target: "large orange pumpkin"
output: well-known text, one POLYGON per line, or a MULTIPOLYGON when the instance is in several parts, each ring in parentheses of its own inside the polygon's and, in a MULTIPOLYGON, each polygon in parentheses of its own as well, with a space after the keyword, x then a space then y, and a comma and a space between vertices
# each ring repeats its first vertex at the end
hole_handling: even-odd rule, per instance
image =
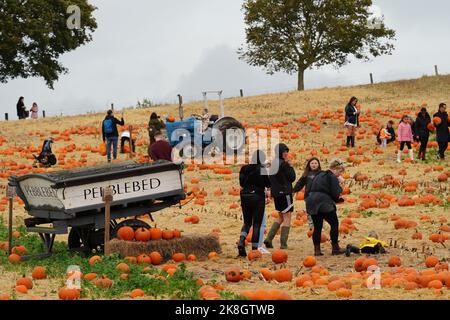
POLYGON ((134 239, 135 233, 132 227, 128 226, 125 226, 118 229, 117 234, 118 239, 127 241, 131 241, 134 239))
POLYGON ((286 251, 279 249, 277 249, 273 251, 272 256, 272 261, 277 264, 286 263, 288 259, 288 255, 286 251))
POLYGON ((138 228, 135 232, 134 238, 138 241, 143 242, 148 242, 151 238, 151 234, 150 230, 147 229, 142 227, 143 228, 138 228))
POLYGON ((288 269, 284 268, 274 272, 273 277, 277 282, 288 282, 292 281, 292 272, 288 269))

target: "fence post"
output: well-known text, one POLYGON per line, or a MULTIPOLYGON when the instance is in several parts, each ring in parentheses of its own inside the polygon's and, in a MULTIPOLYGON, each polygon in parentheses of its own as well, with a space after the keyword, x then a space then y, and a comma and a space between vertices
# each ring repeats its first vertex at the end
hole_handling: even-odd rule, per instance
POLYGON ((110 234, 110 222, 111 218, 110 213, 111 204, 113 200, 112 190, 108 185, 108 187, 104 189, 103 201, 105 202, 105 220, 104 231, 105 229, 104 238, 104 255, 107 256, 110 254, 109 246, 110 234))
POLYGON ((243 89, 240 89, 240 97, 244 97, 243 89))
POLYGON ((374 74, 370 73, 370 79, 372 86, 374 84, 373 75, 374 74))
POLYGON ((439 76, 438 67, 439 66, 435 65, 435 75, 438 76, 439 76))
POLYGON ((129 127, 130 138, 129 143, 130 150, 129 154, 129 158, 132 159, 133 157, 133 138, 132 134, 133 130, 133 126, 131 124, 129 127))
POLYGON ((5 120, 8 121, 9 120, 9 116, 8 113, 5 113, 5 120))
POLYGON ((179 116, 181 121, 183 121, 184 117, 183 102, 183 98, 181 94, 178 94, 179 106, 179 116))
POLYGON ((43 118, 47 117, 46 116, 46 113, 44 109, 42 112, 43 118))
POLYGON ((111 110, 114 111, 114 105, 115 104, 111 103, 111 110))

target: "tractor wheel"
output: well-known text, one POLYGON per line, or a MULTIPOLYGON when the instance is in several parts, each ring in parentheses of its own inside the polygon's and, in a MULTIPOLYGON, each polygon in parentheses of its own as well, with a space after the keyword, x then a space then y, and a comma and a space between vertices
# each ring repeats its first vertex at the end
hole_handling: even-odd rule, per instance
POLYGON ((241 123, 235 119, 231 117, 224 117, 216 122, 213 127, 214 132, 214 138, 218 146, 223 146, 223 151, 228 153, 229 152, 233 153, 238 152, 238 153, 245 148, 245 131, 241 123))

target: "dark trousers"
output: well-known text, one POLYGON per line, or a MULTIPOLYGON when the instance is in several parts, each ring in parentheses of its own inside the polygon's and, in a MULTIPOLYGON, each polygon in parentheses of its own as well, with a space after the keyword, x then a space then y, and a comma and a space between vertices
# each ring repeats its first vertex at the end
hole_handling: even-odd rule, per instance
POLYGON ((241 194, 241 204, 243 215, 244 224, 241 230, 241 237, 247 237, 251 227, 253 226, 252 239, 252 248, 257 249, 259 241, 261 225, 262 224, 265 208, 265 196, 258 194, 241 194))
POLYGON ((323 225, 324 220, 329 224, 331 228, 330 232, 330 236, 332 243, 338 243, 339 229, 339 223, 336 211, 326 213, 322 213, 320 212, 316 215, 311 215, 314 224, 313 241, 314 245, 320 245, 321 241, 321 236, 323 225))
POLYGON ((358 254, 362 253, 367 254, 375 254, 386 253, 386 251, 379 243, 373 247, 366 246, 361 249, 360 248, 355 246, 349 245, 347 247, 350 251, 352 253, 358 254))
POLYGON ((448 147, 448 142, 438 142, 439 148, 439 155, 441 159, 445 159, 445 153, 448 147))
POLYGON ((409 141, 403 141, 401 142, 400 143, 400 151, 403 151, 405 146, 406 145, 409 151, 410 150, 412 149, 412 143, 409 141))
POLYGON ((419 156, 422 160, 425 160, 426 152, 429 139, 429 137, 420 137, 419 139, 420 143, 419 156))
MULTIPOLYGON (((130 139, 131 138, 125 137, 121 137, 120 149, 121 151, 119 152, 124 153, 124 147, 126 143, 129 143, 130 139)), ((134 154, 135 150, 135 141, 133 138, 132 143, 132 151, 134 154)))

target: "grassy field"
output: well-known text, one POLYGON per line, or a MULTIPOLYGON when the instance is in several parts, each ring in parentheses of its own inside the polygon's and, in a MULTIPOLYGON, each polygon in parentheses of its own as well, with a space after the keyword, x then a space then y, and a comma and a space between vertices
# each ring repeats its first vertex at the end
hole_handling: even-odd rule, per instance
MULTIPOLYGON (((83 280, 82 299, 127 299, 131 290, 139 288, 145 292, 144 299, 191 299, 210 298, 237 299, 240 293, 257 288, 270 290, 280 289, 294 299, 338 299, 336 292, 328 290, 327 283, 340 278, 352 292, 351 299, 450 299, 450 278, 448 272, 426 270, 425 259, 432 254, 439 259, 443 268, 450 257, 448 243, 434 243, 428 239, 431 234, 440 233, 448 238, 450 211, 450 183, 438 181, 438 176, 446 172, 450 178, 450 161, 438 162, 432 140, 427 162, 395 163, 396 145, 391 145, 383 151, 377 146, 374 132, 390 119, 397 123, 403 114, 415 115, 422 105, 427 105, 429 112, 434 115, 439 103, 449 99, 450 75, 366 86, 324 89, 301 92, 291 92, 225 100, 225 113, 241 121, 246 127, 279 128, 282 140, 290 147, 297 175, 301 175, 305 161, 312 155, 318 155, 324 167, 333 157, 340 157, 348 163, 346 184, 351 193, 344 196, 347 201, 338 208, 339 219, 351 218, 354 227, 341 231, 341 244, 360 244, 370 230, 377 230, 381 239, 391 244, 387 254, 375 256, 382 273, 382 289, 370 290, 363 285, 368 274, 354 271, 355 257, 332 257, 329 241, 323 245, 324 256, 317 259, 317 265, 324 268, 312 270, 303 266, 303 259, 313 254, 312 241, 307 235, 308 227, 305 223, 304 202, 298 199, 295 204, 295 217, 289 238, 288 261, 283 266, 275 265, 268 254, 253 262, 236 258, 237 252, 236 246, 242 222, 238 196, 228 194, 235 188, 239 188, 238 178, 239 166, 231 164, 232 174, 217 174, 211 169, 202 170, 199 166, 189 166, 185 172, 186 185, 198 198, 201 190, 208 192, 203 206, 192 201, 181 208, 165 209, 153 215, 159 228, 179 229, 185 234, 208 234, 214 231, 219 234, 222 252, 216 259, 179 264, 174 275, 162 270, 161 266, 148 268, 144 265, 131 265, 129 276, 122 276, 114 267, 123 260, 116 256, 105 258, 93 265, 88 264, 88 258, 67 252, 65 237, 59 237, 53 258, 12 264, 8 262, 5 250, 0 249, 0 294, 19 299, 57 299, 59 289, 65 285, 67 265, 79 265, 83 274, 94 272, 100 277, 104 274, 115 282, 110 289, 97 288, 91 281, 83 280), (342 147, 345 136, 343 125, 343 108, 351 96, 359 97, 362 113, 362 128, 358 131, 357 148, 352 150, 342 147), (34 286, 26 295, 15 291, 16 279, 24 275, 29 276, 36 265, 46 266, 47 280, 34 280, 34 286), (276 269, 288 268, 293 273, 293 280, 287 282, 267 281, 260 278, 260 268, 276 269), (225 281, 224 270, 231 266, 250 271, 251 278, 235 283, 225 281), (405 291, 408 282, 422 283, 426 287, 431 280, 441 280, 444 289, 419 288, 405 291), (397 217, 415 222, 412 228, 398 229, 394 227, 397 217), (393 256, 401 257, 402 268, 390 268, 387 261, 393 256), (183 219, 194 214, 200 217, 199 224, 186 224, 183 219), (209 294, 198 294, 203 284, 215 286, 209 294), (399 206, 405 195, 415 201, 413 206, 399 206), (305 285, 296 279, 308 274, 313 281, 305 285), (422 233, 423 239, 419 240, 411 238, 416 233, 422 233), (367 176, 363 181, 356 181, 358 176, 367 176)), ((44 138, 51 136, 57 139, 53 149, 60 158, 56 170, 104 163, 105 159, 96 152, 101 139, 97 132, 104 117, 103 113, 88 115, 31 120, 2 122, 0 126, 0 185, 3 194, 8 175, 32 172, 30 154, 38 152, 44 138)), ((137 138, 137 160, 145 161, 148 138, 146 127, 150 113, 154 111, 162 115, 178 115, 178 106, 173 105, 148 109, 124 110, 126 124, 132 125, 137 138)), ((27 215, 21 204, 15 200, 15 229, 22 235, 14 240, 16 245, 24 245, 29 252, 41 251, 38 236, 26 234, 22 221, 27 215)), ((7 241, 6 223, 7 215, 6 197, 0 200, 0 241, 7 241)), ((202 103, 190 103, 185 106, 184 115, 202 112, 202 103)), ((266 207, 269 228, 276 214, 272 202, 266 207)), ((211 113, 218 113, 218 102, 210 102, 211 113)), ((280 240, 278 235, 273 242, 277 248, 280 240)), ((128 156, 121 155, 121 160, 126 160, 128 156)))

